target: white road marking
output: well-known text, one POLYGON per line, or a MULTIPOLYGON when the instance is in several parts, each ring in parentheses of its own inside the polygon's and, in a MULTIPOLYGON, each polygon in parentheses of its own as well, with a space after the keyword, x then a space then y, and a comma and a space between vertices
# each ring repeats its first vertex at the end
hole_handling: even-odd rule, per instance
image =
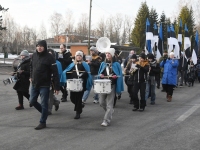
POLYGON ((193 113, 200 107, 200 104, 197 104, 191 108, 178 118, 176 121, 180 122, 185 120, 187 118, 193 113))

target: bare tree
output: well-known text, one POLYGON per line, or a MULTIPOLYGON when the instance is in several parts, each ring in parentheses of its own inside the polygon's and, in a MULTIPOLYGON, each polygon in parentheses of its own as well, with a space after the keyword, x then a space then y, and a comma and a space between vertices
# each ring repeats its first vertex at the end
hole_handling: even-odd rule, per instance
POLYGON ((77 25, 76 31, 77 33, 80 37, 79 41, 80 40, 86 40, 88 36, 88 27, 89 29, 88 24, 88 15, 86 14, 82 14, 80 19, 79 20, 78 24, 77 25))
POLYGON ((131 33, 133 28, 134 22, 134 17, 126 16, 125 17, 125 23, 126 27, 127 37, 128 40, 126 41, 130 42, 131 40, 131 33))
POLYGON ((108 17, 106 21, 107 27, 107 33, 106 31, 107 36, 110 40, 111 42, 115 42, 113 41, 117 42, 115 41, 114 32, 114 23, 113 18, 111 15, 109 18, 108 17))
POLYGON ((52 36, 54 36, 60 34, 62 31, 63 33, 63 18, 62 14, 55 12, 54 12, 52 16, 50 18, 51 26, 51 30, 52 36))
POLYGON ((74 24, 75 22, 73 16, 73 12, 71 10, 67 10, 66 13, 64 24, 64 29, 66 33, 72 33, 74 29, 74 24))
POLYGON ((44 39, 42 40, 47 39, 47 33, 46 28, 43 22, 40 27, 39 34, 40 39, 44 39))
POLYGON ((105 20, 105 17, 102 17, 98 23, 97 26, 97 30, 96 28, 97 32, 97 36, 99 37, 103 37, 106 36, 106 32, 107 28, 105 20))
POLYGON ((31 33, 32 45, 35 46, 37 42, 38 37, 38 33, 37 33, 36 29, 31 29, 30 32, 31 33))
POLYGON ((115 36, 115 40, 119 46, 120 42, 121 44, 120 40, 121 34, 122 30, 121 32, 123 22, 123 18, 121 14, 116 14, 115 19, 114 17, 114 22, 115 36))

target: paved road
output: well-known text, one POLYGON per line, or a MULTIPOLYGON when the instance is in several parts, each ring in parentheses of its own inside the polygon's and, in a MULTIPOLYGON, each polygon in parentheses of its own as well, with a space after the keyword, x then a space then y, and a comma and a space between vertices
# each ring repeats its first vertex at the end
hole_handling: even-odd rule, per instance
MULTIPOLYGON (((111 126, 107 127, 100 126, 104 115, 103 109, 97 104, 92 103, 93 92, 91 94, 79 120, 74 120, 75 113, 73 110, 73 104, 70 102, 61 103, 60 108, 57 112, 53 111, 53 115, 49 116, 46 129, 38 131, 34 130, 34 127, 38 125, 40 114, 33 108, 29 108, 27 99, 24 102, 25 110, 17 111, 14 108, 18 105, 16 92, 12 88, 13 85, 4 86, 1 80, 8 77, 5 75, 0 75, 0 99, 1 103, 0 108, 0 150, 12 150, 17 149, 22 150, 26 149, 31 150, 40 150, 47 149, 51 150, 55 149, 62 150, 101 150, 105 149, 114 150, 200 150, 200 121, 199 117, 200 113, 200 108, 199 91, 200 85, 199 83, 195 83, 194 87, 188 88, 190 87, 177 88, 175 89, 172 102, 166 102, 165 93, 160 92, 157 88, 156 94, 157 93, 156 105, 149 105, 149 101, 147 102, 148 106, 144 112, 132 112, 132 105, 128 104, 129 100, 126 90, 122 95, 122 99, 117 101, 117 105, 115 109, 111 126)), ((62 95, 57 95, 59 99, 62 95)))

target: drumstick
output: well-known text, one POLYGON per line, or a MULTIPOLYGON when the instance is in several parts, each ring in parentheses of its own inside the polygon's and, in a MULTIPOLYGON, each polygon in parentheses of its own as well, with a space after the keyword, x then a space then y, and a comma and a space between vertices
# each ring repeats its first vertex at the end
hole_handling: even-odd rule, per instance
MULTIPOLYGON (((76 70, 71 71, 73 72, 65 72, 68 73, 72 73, 76 71, 76 70)), ((78 71, 81 72, 87 72, 85 71, 78 71)), ((92 72, 88 72, 86 73, 90 73, 92 72)))

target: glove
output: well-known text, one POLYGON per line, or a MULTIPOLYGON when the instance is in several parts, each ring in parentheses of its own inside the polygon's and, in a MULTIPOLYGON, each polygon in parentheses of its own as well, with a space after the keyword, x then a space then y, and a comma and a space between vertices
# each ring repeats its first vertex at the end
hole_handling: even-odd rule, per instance
POLYGON ((118 77, 115 75, 113 75, 112 78, 115 79, 118 77))
POLYGON ((100 78, 104 78, 104 75, 102 74, 101 73, 100 78))
POLYGON ((138 68, 140 68, 142 67, 138 64, 136 64, 137 69, 138 68))

